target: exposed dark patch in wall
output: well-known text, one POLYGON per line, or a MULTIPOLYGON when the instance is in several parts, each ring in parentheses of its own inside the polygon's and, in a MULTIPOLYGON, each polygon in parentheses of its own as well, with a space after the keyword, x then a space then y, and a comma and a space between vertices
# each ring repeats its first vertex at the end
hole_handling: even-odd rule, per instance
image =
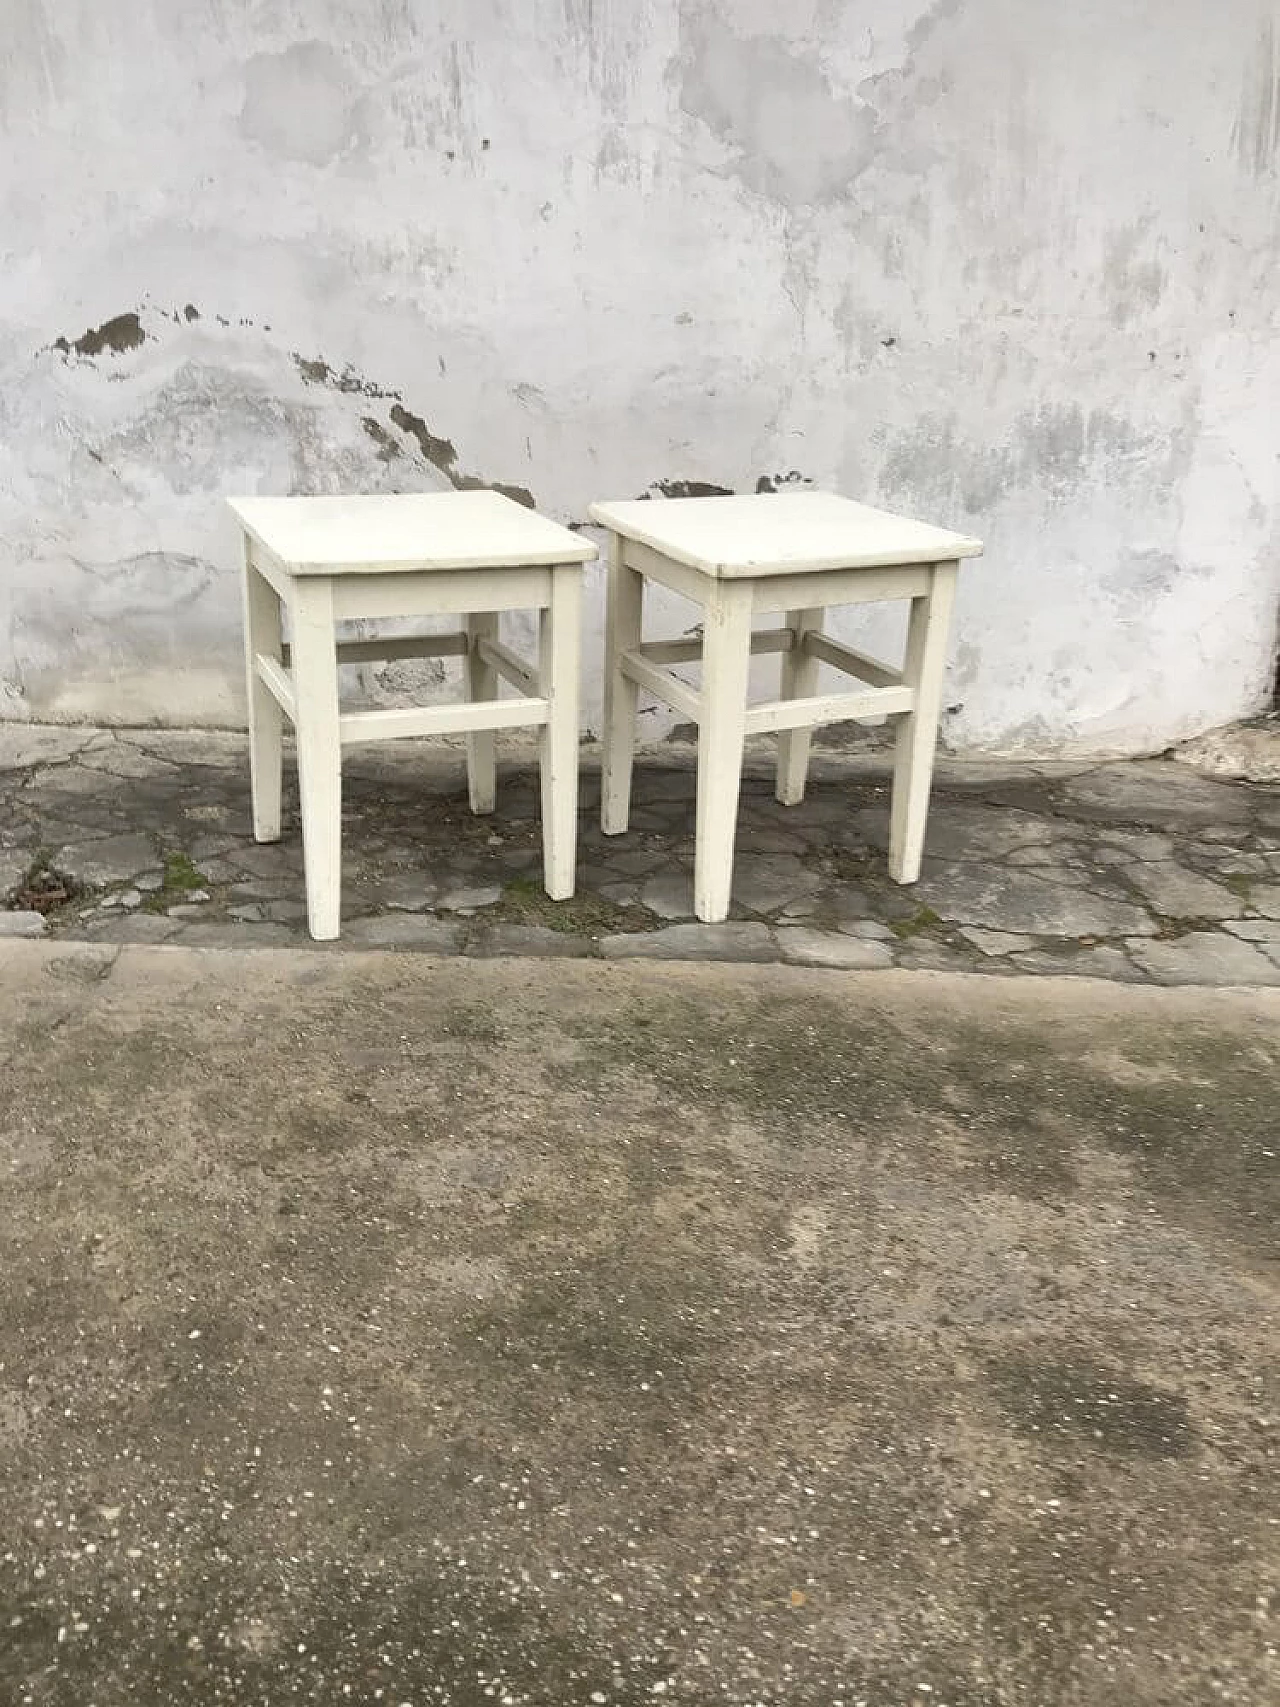
POLYGON ((456 470, 457 452, 452 442, 432 433, 423 418, 406 409, 402 403, 397 402, 390 410, 390 419, 398 428, 416 441, 424 459, 447 477, 452 483, 457 484, 459 477, 456 470))
POLYGON ((356 394, 377 398, 398 398, 399 393, 384 389, 361 375, 349 365, 340 372, 333 369, 323 358, 309 359, 291 351, 292 360, 305 381, 310 384, 324 385, 344 393, 356 394))
POLYGON ((185 319, 189 323, 199 319, 199 311, 193 304, 187 303, 182 311, 185 319))
POLYGON ((401 445, 374 417, 362 417, 361 424, 366 433, 376 446, 379 460, 388 463, 400 457, 403 453, 401 445))
POLYGON ((802 489, 812 487, 814 481, 795 469, 773 475, 762 475, 758 478, 755 490, 760 494, 802 489))
POLYGON ((137 312, 126 312, 109 319, 97 327, 88 329, 79 337, 70 341, 64 336, 55 339, 52 347, 65 355, 73 353, 88 357, 95 357, 106 351, 117 354, 139 347, 146 338, 137 312))
POLYGON ((492 482, 472 481, 473 485, 484 486, 531 509, 536 508, 536 501, 530 490, 522 486, 503 482, 492 482))
POLYGON ((641 498, 650 498, 656 493, 667 498, 722 496, 734 495, 734 488, 704 481, 680 479, 654 481, 647 490, 640 494, 641 498))
MULTIPOLYGON (((321 358, 310 359, 291 351, 292 360, 306 383, 325 386, 343 393, 390 401, 389 422, 415 444, 423 461, 442 475, 455 490, 494 490, 529 508, 537 507, 533 494, 524 486, 491 480, 458 469, 456 447, 450 440, 433 432, 425 419, 406 406, 400 393, 377 385, 349 365, 339 373, 321 358)), ((399 444, 375 417, 366 416, 360 421, 366 434, 377 444, 379 458, 385 462, 402 453, 399 444)))

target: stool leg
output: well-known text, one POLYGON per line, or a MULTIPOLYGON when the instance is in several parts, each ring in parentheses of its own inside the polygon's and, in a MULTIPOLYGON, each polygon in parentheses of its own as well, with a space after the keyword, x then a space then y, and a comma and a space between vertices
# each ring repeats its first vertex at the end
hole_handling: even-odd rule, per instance
MULTIPOLYGON (((821 630, 824 613, 822 607, 788 612, 787 623, 794 635, 792 649, 781 654, 780 698, 784 700, 810 696, 817 692, 819 661, 805 650, 804 639, 809 632, 821 630)), ((812 734, 810 727, 782 731, 779 736, 775 791, 777 802, 786 805, 798 805, 804 798, 812 734)))
MULTIPOLYGON (((499 637, 499 613, 469 614, 466 620, 468 646, 464 671, 465 692, 468 702, 491 700, 498 698, 498 673, 491 665, 483 661, 478 654, 477 643, 482 637, 495 642, 499 637)), ((495 734, 492 730, 467 733, 467 770, 470 807, 473 814, 486 815, 495 811, 496 786, 495 734)))
POLYGON ((889 874, 894 881, 905 884, 916 882, 920 873, 944 677, 948 636, 958 565, 953 562, 934 565, 929 592, 911 603, 903 682, 915 691, 915 707, 900 717, 897 734, 889 841, 889 874))
POLYGON ((745 734, 746 703, 750 662, 752 591, 751 583, 716 582, 707 601, 704 624, 703 675, 698 752, 694 894, 695 914, 703 922, 719 922, 727 916, 730 903, 737 811, 745 734))
POLYGON ((540 773, 544 854, 544 886, 549 897, 557 901, 572 898, 575 885, 579 750, 579 682, 580 614, 582 573, 578 564, 555 567, 551 572, 551 603, 539 615, 539 693, 550 701, 549 716, 540 741, 540 773))
POLYGON ((260 652, 279 662, 283 654, 280 597, 253 565, 248 537, 243 542, 243 602, 253 834, 258 843, 280 840, 283 756, 283 714, 278 703, 257 674, 255 659, 260 652))
POLYGON ((326 940, 338 937, 340 926, 341 830, 341 759, 336 645, 331 583, 320 577, 297 583, 291 603, 293 675, 296 699, 296 732, 309 932, 314 939, 326 940))
POLYGON ((622 673, 621 662, 624 653, 640 645, 642 636, 643 576, 624 564, 622 537, 613 534, 608 575, 603 731, 601 824, 605 835, 623 834, 628 829, 638 692, 637 686, 622 673))

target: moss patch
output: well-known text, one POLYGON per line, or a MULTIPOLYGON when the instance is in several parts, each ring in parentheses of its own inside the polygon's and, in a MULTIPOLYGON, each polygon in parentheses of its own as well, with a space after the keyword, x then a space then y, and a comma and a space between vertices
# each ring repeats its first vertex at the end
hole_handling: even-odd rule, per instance
POLYGON ((906 940, 921 934, 930 932, 942 923, 940 916, 929 906, 920 906, 907 918, 891 921, 889 927, 899 939, 906 940))
POLYGON ((581 893, 566 901, 554 901, 548 897, 539 881, 519 876, 505 886, 501 900, 488 916, 509 922, 545 927, 565 934, 587 936, 641 932, 656 929, 660 921, 647 909, 637 905, 626 906, 611 902, 597 894, 581 893))
POLYGON ((145 911, 161 913, 189 898, 193 892, 208 889, 209 881, 196 867, 188 855, 180 850, 169 850, 164 855, 162 887, 147 897, 143 904, 145 911))

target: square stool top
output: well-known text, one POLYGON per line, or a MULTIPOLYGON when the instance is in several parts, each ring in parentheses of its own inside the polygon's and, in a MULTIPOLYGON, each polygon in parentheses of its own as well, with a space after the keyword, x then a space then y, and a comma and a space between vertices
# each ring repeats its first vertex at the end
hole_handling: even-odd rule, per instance
POLYGON ((548 566, 587 561, 598 554, 590 541, 509 498, 489 489, 462 492, 233 498, 227 502, 249 534, 294 575, 323 575, 421 570, 548 566))
POLYGON ((983 548, 979 540, 886 512, 828 492, 805 492, 618 501, 592 504, 590 514, 597 523, 717 579, 741 579, 827 570, 928 564, 979 555, 983 548))

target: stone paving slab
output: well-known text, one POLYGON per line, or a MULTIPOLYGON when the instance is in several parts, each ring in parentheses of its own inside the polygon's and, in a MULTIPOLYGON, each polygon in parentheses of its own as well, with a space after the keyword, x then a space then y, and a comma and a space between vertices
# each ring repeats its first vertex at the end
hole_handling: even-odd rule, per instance
MULTIPOLYGON (((806 802, 787 809, 773 799, 770 748, 753 745, 744 773, 732 918, 721 928, 693 922, 694 752, 672 742, 638 756, 631 830, 608 839, 598 829, 598 759, 584 751, 578 893, 570 903, 550 903, 542 892, 537 776, 529 748, 512 748, 501 768, 497 812, 478 819, 467 810, 464 755, 450 744, 408 742, 348 751, 344 765, 343 944, 450 955, 782 961, 825 967, 875 967, 1097 977, 1129 982, 1280 983, 1280 787, 1208 778, 1170 760, 1061 765, 943 761, 938 770, 923 879, 910 889, 891 884, 885 868, 890 766, 884 752, 817 752, 806 802)), ((0 895, 21 904, 2 929, 108 942, 164 942, 211 946, 308 946, 293 765, 286 763, 286 830, 279 844, 257 846, 250 835, 245 738, 230 732, 72 729, 0 724, 0 895), (76 893, 40 919, 40 886, 66 881, 76 893)))

